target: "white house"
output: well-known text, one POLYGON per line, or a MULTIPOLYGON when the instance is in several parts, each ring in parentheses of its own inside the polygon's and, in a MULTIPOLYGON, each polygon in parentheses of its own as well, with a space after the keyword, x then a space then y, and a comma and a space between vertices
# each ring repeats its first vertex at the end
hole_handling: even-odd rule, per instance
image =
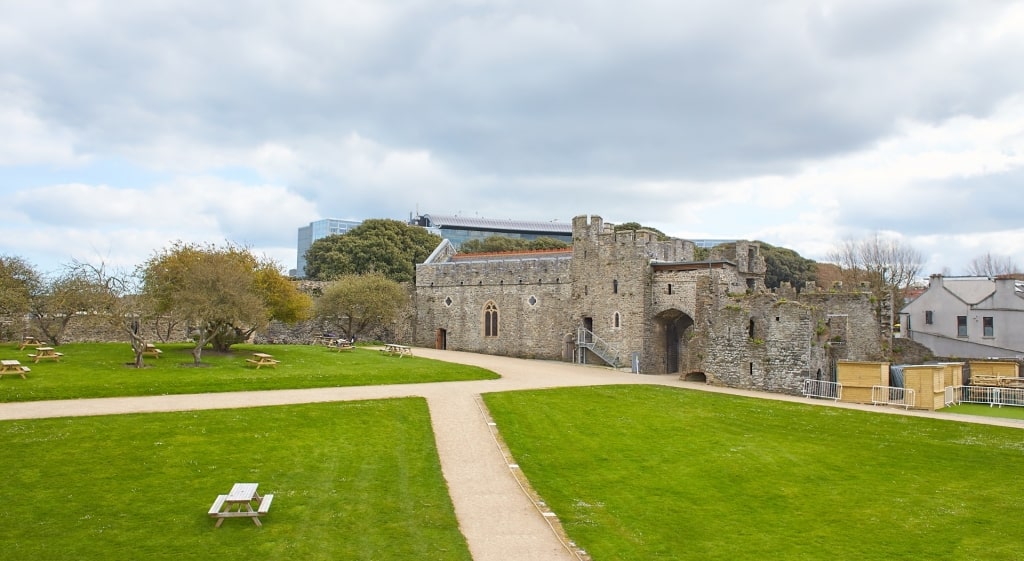
POLYGON ((900 311, 901 326, 906 336, 927 347, 938 357, 975 358, 1006 358, 1024 355, 1024 282, 1011 278, 965 277, 947 277, 932 274, 927 290, 900 311))

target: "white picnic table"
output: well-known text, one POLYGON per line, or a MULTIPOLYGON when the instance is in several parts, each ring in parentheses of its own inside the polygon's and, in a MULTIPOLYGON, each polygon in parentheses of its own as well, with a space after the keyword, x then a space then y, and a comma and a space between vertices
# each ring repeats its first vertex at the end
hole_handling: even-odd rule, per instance
POLYGON ((207 513, 212 517, 217 518, 215 526, 219 528, 225 518, 240 517, 246 517, 251 518, 256 526, 261 526, 260 517, 268 513, 274 494, 258 495, 258 483, 235 483, 227 495, 219 495, 207 513))

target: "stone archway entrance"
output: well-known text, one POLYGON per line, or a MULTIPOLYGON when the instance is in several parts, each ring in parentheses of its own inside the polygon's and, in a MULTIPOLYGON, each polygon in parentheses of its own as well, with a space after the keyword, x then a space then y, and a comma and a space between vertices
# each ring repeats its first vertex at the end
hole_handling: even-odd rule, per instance
POLYGON ((695 322, 688 314, 676 309, 670 309, 655 315, 655 323, 658 334, 654 339, 657 353, 664 358, 662 365, 665 373, 678 373, 681 369, 681 358, 685 353, 686 342, 695 322))

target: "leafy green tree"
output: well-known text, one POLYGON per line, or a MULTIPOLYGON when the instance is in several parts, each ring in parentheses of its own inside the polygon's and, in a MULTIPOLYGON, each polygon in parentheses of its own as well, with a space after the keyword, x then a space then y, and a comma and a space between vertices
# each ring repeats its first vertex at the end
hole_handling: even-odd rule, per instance
POLYGON ((155 302, 155 313, 174 315, 187 323, 194 331, 195 346, 192 352, 195 364, 200 365, 202 349, 209 343, 216 351, 228 351, 231 345, 247 340, 256 330, 265 327, 273 318, 288 323, 308 318, 311 311, 311 300, 283 277, 275 263, 257 258, 246 249, 231 245, 220 247, 209 245, 194 245, 178 242, 171 247, 155 255, 143 266, 144 293, 155 302))
POLYGON ((773 246, 764 242, 758 242, 760 246, 760 254, 764 257, 766 266, 765 285, 769 288, 777 288, 784 282, 788 282, 796 289, 803 289, 807 282, 816 280, 817 270, 817 263, 813 260, 804 258, 791 249, 773 246))
POLYGON ((315 241, 307 251, 305 273, 307 278, 318 280, 331 280, 344 275, 378 272, 397 282, 408 282, 414 280, 416 264, 423 262, 442 240, 440 236, 435 235, 420 227, 389 219, 370 219, 343 234, 328 236, 315 241))
POLYGON ((560 249, 569 247, 568 243, 549 237, 541 237, 531 240, 498 235, 494 235, 481 239, 468 240, 462 243, 459 249, 459 253, 467 254, 480 253, 496 253, 531 250, 560 249))
POLYGON ((339 277, 324 288, 322 295, 316 300, 316 317, 329 330, 342 332, 347 339, 392 322, 407 303, 408 296, 402 285, 379 272, 358 275, 352 274, 339 277))
POLYGON ((620 231, 624 231, 647 230, 653 232, 657 235, 659 240, 666 240, 670 237, 658 229, 651 227, 642 225, 636 222, 625 222, 627 223, 618 224, 613 226, 613 230, 617 232, 620 231))
POLYGON ((30 309, 33 296, 38 294, 43 284, 41 275, 33 266, 21 257, 4 255, 0 255, 0 314, 7 316, 18 316, 27 313, 30 309))

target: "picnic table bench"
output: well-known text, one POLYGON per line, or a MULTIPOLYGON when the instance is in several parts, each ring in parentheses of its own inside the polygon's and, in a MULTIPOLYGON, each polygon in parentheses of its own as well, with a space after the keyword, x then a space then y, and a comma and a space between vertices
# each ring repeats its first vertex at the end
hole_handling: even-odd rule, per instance
POLYGON ((162 350, 158 348, 152 344, 146 344, 146 348, 140 353, 144 356, 151 356, 159 359, 162 354, 162 350))
POLYGON ((253 357, 249 359, 246 359, 246 362, 254 364, 258 370, 262 366, 270 366, 275 367, 281 361, 274 359, 272 355, 264 353, 253 353, 253 357))
POLYGON ((340 351, 351 350, 355 348, 353 344, 350 341, 342 339, 337 339, 329 346, 332 348, 340 352, 340 351))
POLYGON ((23 365, 17 360, 0 360, 0 379, 4 374, 13 375, 20 375, 20 377, 24 379, 26 378, 25 373, 30 372, 30 367, 23 365))
POLYGON ((19 346, 19 350, 23 350, 29 346, 37 347, 45 345, 45 343, 39 341, 36 337, 30 336, 25 336, 19 346))
POLYGON ((410 347, 402 345, 394 344, 386 344, 382 350, 381 348, 381 353, 399 357, 406 356, 412 356, 412 352, 410 347))
POLYGON ((63 353, 57 352, 51 347, 43 347, 41 346, 36 348, 36 352, 28 354, 29 358, 33 358, 33 362, 36 363, 43 359, 50 359, 58 362, 63 355, 63 353))
POLYGON ((228 494, 218 495, 208 512, 209 516, 217 519, 215 526, 219 528, 225 518, 242 517, 251 518, 256 526, 261 526, 260 517, 266 515, 269 511, 274 495, 268 494, 261 496, 257 493, 258 483, 235 483, 228 494), (257 508, 253 509, 254 502, 257 508))
POLYGON ((312 343, 315 345, 320 345, 331 346, 335 340, 335 336, 323 334, 325 335, 318 335, 313 337, 312 343))

